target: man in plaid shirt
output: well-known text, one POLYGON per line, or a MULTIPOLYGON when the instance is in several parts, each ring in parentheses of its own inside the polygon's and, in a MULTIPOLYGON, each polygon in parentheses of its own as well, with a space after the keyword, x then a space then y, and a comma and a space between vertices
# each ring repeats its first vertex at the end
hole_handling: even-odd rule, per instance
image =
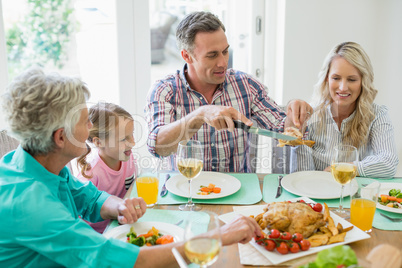
POLYGON ((186 63, 182 69, 162 80, 156 81, 147 97, 147 105, 145 109, 149 130, 148 147, 150 152, 156 156, 168 156, 176 152, 177 146, 180 141, 194 139, 200 141, 204 147, 204 170, 224 172, 251 172, 249 153, 249 134, 240 129, 235 129, 233 120, 239 120, 250 126, 253 124, 251 119, 255 120, 260 127, 277 131, 283 131, 283 127, 293 125, 297 127, 303 124, 312 109, 305 101, 295 100, 288 104, 287 115, 267 94, 264 85, 248 74, 228 68, 229 46, 225 33, 225 27, 216 16, 208 12, 194 12, 185 17, 177 27, 176 37, 182 56, 186 63))

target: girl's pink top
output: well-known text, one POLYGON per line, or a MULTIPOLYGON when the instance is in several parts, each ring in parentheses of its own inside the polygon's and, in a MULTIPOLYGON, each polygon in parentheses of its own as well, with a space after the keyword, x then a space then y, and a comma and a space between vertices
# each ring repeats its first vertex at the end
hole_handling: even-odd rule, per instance
MULTIPOLYGON (((133 154, 130 155, 130 159, 125 162, 121 162, 120 170, 117 171, 113 170, 106 165, 104 161, 100 158, 99 153, 96 151, 92 154, 94 158, 90 161, 91 167, 85 174, 94 176, 90 179, 84 178, 80 172, 77 177, 77 178, 84 182, 91 181, 99 190, 104 191, 110 194, 123 198, 127 191, 130 186, 137 175, 137 168, 136 161, 133 156, 133 154)), ((87 222, 95 230, 100 233, 102 233, 106 227, 110 220, 100 221, 102 222, 93 223, 87 222)))

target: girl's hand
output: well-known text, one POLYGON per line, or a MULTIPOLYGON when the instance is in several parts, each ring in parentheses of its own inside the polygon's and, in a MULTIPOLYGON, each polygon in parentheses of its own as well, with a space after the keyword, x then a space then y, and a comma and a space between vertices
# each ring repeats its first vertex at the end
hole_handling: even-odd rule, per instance
POLYGON ((146 205, 145 201, 141 198, 127 198, 120 203, 118 207, 118 215, 117 219, 120 224, 128 224, 133 223, 135 222, 145 214, 146 210, 146 205))

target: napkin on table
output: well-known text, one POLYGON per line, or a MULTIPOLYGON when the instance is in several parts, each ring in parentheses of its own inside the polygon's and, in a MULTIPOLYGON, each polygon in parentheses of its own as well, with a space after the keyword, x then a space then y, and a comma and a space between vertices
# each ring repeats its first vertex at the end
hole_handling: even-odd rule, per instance
POLYGON ((394 222, 380 215, 380 212, 384 214, 393 218, 398 218, 402 219, 402 214, 400 214, 379 210, 377 207, 373 222, 373 227, 381 230, 385 230, 402 231, 402 222, 394 222))

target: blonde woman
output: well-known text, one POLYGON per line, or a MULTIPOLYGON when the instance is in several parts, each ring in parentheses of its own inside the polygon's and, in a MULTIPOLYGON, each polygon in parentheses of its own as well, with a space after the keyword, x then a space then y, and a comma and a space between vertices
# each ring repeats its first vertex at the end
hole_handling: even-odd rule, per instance
POLYGON ((374 75, 372 66, 369 57, 359 44, 352 42, 344 42, 334 47, 324 61, 314 93, 314 113, 308 123, 308 139, 316 142, 312 148, 302 145, 295 149, 297 156, 297 168, 294 167, 292 171, 309 170, 321 170, 330 171, 331 155, 334 147, 339 144, 346 144, 355 146, 358 150, 359 155, 358 170, 358 176, 375 177, 394 177, 399 160, 394 139, 394 129, 389 116, 387 107, 373 103, 378 91, 373 86, 374 75))

